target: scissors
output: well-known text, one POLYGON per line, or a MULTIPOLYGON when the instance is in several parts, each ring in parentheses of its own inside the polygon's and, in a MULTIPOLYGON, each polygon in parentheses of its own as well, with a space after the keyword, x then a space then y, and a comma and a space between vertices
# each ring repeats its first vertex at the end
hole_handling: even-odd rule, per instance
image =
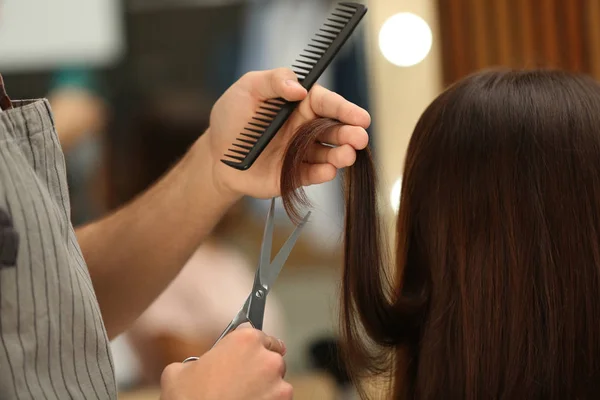
MULTIPOLYGON (((282 247, 276 256, 271 262, 271 253, 273 234, 275 198, 272 198, 267 217, 261 248, 259 265, 255 275, 252 290, 242 307, 222 333, 213 346, 223 339, 226 335, 245 323, 250 323, 253 328, 262 330, 264 314, 267 296, 292 250, 311 213, 309 211, 298 225, 282 247)), ((183 363, 198 360, 198 357, 189 357, 183 361, 183 363)))

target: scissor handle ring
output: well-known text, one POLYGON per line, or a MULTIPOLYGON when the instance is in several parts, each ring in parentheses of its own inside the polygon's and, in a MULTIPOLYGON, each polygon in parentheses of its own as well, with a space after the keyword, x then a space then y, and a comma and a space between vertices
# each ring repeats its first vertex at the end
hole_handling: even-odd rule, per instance
POLYGON ((197 361, 199 358, 200 357, 193 356, 191 357, 189 357, 185 359, 182 363, 185 363, 193 361, 197 361))

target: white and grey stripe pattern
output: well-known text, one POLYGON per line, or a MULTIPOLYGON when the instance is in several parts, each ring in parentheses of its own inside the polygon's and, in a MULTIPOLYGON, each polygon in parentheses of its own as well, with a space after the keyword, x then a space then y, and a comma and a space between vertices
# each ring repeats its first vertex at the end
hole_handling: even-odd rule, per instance
POLYGON ((22 102, 13 101, 14 109, 0 113, 0 399, 117 399, 112 361, 106 333, 88 272, 69 219, 69 206, 64 158, 54 128, 50 109, 46 100, 22 102))

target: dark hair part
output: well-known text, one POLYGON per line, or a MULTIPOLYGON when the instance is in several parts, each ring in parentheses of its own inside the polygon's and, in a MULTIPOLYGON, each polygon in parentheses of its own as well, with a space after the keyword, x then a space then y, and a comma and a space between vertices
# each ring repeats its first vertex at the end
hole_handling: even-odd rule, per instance
MULTIPOLYGON (((388 280, 379 237, 374 174, 368 152, 359 152, 356 165, 349 170, 341 328, 346 337, 346 355, 354 374, 392 371, 394 398, 426 399, 453 398, 543 399, 596 398, 600 393, 600 173, 600 85, 588 77, 557 71, 499 71, 476 73, 445 91, 427 108, 415 128, 407 152, 397 226, 396 275, 388 280)), ((282 185, 286 202, 298 199, 289 192, 301 158, 294 148, 319 134, 319 122, 301 128, 286 156, 282 185)))

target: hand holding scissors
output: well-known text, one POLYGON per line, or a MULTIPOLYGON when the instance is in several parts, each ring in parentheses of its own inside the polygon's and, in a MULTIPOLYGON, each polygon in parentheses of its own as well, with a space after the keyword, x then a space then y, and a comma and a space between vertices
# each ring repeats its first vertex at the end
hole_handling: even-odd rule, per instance
MULTIPOLYGON (((215 343, 215 345, 229 333, 245 323, 250 323, 255 329, 262 330, 265 308, 267 297, 283 266, 287 260, 300 234, 310 215, 309 211, 279 251, 275 258, 271 262, 271 253, 273 236, 274 216, 274 208, 275 200, 273 197, 267 217, 261 248, 259 265, 255 275, 254 283, 251 292, 242 307, 222 333, 215 343)), ((196 361, 199 357, 190 357, 182 362, 196 361)))

